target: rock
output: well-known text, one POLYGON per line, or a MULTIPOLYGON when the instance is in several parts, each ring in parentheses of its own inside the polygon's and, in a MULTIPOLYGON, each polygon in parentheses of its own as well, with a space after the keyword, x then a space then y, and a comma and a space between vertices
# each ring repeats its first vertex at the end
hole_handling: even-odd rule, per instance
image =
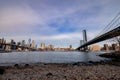
POLYGON ((53 74, 49 72, 49 73, 46 74, 46 76, 53 76, 53 74))
POLYGON ((89 80, 91 78, 87 77, 86 76, 86 80, 89 80))
POLYGON ((0 69, 0 75, 3 75, 5 71, 4 69, 0 69))
POLYGON ((79 66, 79 63, 74 63, 71 65, 75 66, 75 65, 79 66))
POLYGON ((19 65, 17 64, 15 64, 14 67, 19 67, 19 65))
POLYGON ((114 80, 113 76, 112 78, 111 76, 110 80, 114 80))
POLYGON ((18 69, 21 69, 23 67, 18 64, 15 64, 14 67, 18 69))
POLYGON ((93 61, 89 61, 89 63, 95 63, 93 61))
POLYGON ((29 67, 29 64, 25 64, 24 67, 29 67))

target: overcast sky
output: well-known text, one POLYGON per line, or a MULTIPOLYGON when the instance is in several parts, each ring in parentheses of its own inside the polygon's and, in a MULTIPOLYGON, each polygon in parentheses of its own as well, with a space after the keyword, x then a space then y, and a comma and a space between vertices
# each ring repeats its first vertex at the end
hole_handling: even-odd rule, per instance
POLYGON ((82 30, 84 29, 88 30, 87 31, 88 40, 92 39, 113 19, 120 10, 120 0, 0 0, 0 38, 5 37, 8 41, 9 39, 13 39, 16 41, 26 40, 26 43, 29 38, 36 41, 36 44, 40 45, 41 42, 43 42, 47 44, 54 44, 56 48, 57 47, 68 47, 71 43, 73 46, 74 47, 78 47, 80 43, 80 40, 83 39, 82 34, 82 30))

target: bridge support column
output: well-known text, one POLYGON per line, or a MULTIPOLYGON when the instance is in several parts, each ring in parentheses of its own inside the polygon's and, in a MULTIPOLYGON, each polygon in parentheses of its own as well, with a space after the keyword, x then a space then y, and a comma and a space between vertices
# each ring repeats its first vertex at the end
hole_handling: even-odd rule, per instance
POLYGON ((87 46, 85 47, 84 48, 85 53, 87 50, 88 52, 88 47, 87 46))
POLYGON ((84 52, 88 51, 88 47, 82 47, 84 48, 80 48, 79 50, 84 52))

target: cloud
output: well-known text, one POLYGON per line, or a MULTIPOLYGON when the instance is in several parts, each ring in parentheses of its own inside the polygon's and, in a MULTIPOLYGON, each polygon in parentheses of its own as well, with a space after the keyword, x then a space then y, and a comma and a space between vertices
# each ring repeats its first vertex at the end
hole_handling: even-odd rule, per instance
POLYGON ((79 44, 79 40, 82 39, 82 30, 85 29, 87 30, 88 34, 88 40, 89 40, 95 37, 113 18, 119 11, 119 3, 120 1, 118 0, 112 1, 114 0, 109 0, 101 1, 95 0, 92 2, 88 0, 59 0, 39 0, 33 1, 35 0, 28 1, 30 0, 22 1, 16 1, 13 0, 9 1, 0 1, 1 2, 0 9, 0 30, 1 34, 0 37, 6 36, 5 37, 17 39, 19 40, 26 39, 26 40, 31 37, 39 43, 43 41, 50 42, 55 43, 53 42, 59 43, 59 39, 61 41, 61 45, 65 45, 65 42, 70 42, 73 44, 79 44), (55 25, 50 25, 50 24, 54 24, 55 25))
POLYGON ((23 5, 14 5, 14 6, 12 5, 1 8, 0 9, 0 31, 4 34, 0 35, 3 36, 7 35, 8 36, 13 35, 17 36, 16 35, 20 36, 19 35, 37 34, 37 35, 41 34, 42 35, 51 34, 52 32, 56 33, 56 28, 49 27, 46 23, 47 23, 47 18, 46 20, 43 16, 42 18, 42 14, 40 14, 36 11, 33 10, 30 6, 22 4, 23 5))
POLYGON ((40 23, 40 21, 38 15, 38 14, 33 11, 31 11, 33 10, 25 6, 23 7, 15 6, 11 6, 13 7, 6 7, 1 9, 0 7, 0 13, 1 11, 0 16, 0 29, 1 27, 0 31, 12 31, 17 30, 18 31, 22 29, 23 31, 25 29, 26 31, 28 27, 29 30, 30 27, 40 23))
MULTIPOLYGON (((73 0, 67 1, 69 0, 63 1, 59 1, 51 0, 53 1, 45 0, 46 1, 42 0, 40 1, 38 0, 34 1, 21 1, 22 3, 18 5, 15 5, 15 1, 12 7, 10 4, 6 7, 7 6, 1 8, 0 11, 1 12, 0 17, 1 17, 0 20, 1 31, 10 31, 14 29, 10 29, 6 30, 6 28, 10 27, 12 28, 16 28, 17 26, 18 31, 27 30, 33 32, 31 31, 37 30, 34 28, 39 28, 35 26, 39 26, 42 30, 42 28, 45 29, 44 27, 49 28, 49 27, 51 28, 52 27, 47 25, 55 20, 56 24, 60 24, 60 19, 63 19, 63 21, 68 20, 70 25, 65 27, 71 28, 72 26, 75 30, 79 30, 83 28, 91 28, 91 27, 95 28, 96 26, 100 28, 101 26, 105 26, 108 22, 116 13, 113 14, 113 13, 109 7, 114 7, 116 8, 118 4, 117 5, 118 0, 114 1, 114 3, 111 3, 113 2, 108 0, 104 1, 99 1, 95 0, 95 1, 91 3, 91 2, 86 0, 82 1, 83 0, 79 0, 71 1, 73 0), (23 28, 22 30, 20 29, 23 28), (23 3, 25 4, 22 4, 23 3)), ((53 29, 56 30, 57 30, 57 28, 53 29)), ((115 13, 117 11, 116 9, 115 13)), ((65 24, 61 24, 62 25, 64 25, 65 24)))

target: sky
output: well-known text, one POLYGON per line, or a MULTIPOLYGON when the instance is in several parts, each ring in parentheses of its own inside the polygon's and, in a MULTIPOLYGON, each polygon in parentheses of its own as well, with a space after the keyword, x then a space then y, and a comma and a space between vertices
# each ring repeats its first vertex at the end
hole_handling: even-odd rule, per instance
POLYGON ((44 42, 46 45, 51 44, 55 45, 55 47, 69 47, 69 45, 73 45, 74 48, 77 48, 80 44, 80 40, 84 39, 83 38, 82 30, 86 29, 87 30, 87 34, 88 40, 92 39, 100 32, 101 32, 104 27, 120 12, 120 0, 0 0, 0 38, 4 37, 4 38, 8 40, 13 39, 16 41, 19 41, 26 40, 26 44, 29 38, 30 38, 35 41, 38 46, 40 46, 40 43, 44 42))

